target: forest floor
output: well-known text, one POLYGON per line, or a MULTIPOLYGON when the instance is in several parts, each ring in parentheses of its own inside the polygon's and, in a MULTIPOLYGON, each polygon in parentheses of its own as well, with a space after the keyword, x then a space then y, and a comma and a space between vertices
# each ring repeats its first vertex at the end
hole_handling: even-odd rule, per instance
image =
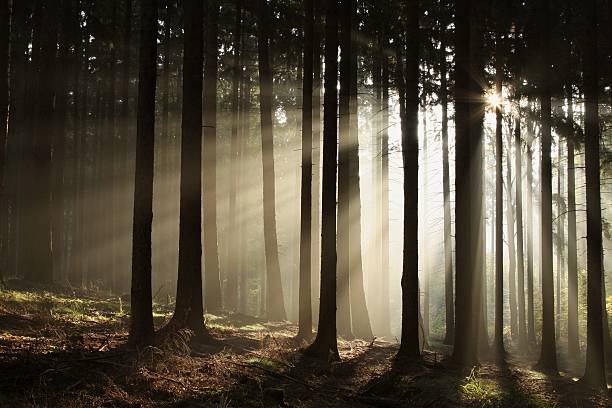
MULTIPOLYGON (((19 288, 0 290, 0 406, 115 407, 326 407, 459 407, 463 406, 492 407, 610 407, 612 399, 610 391, 593 391, 576 382, 572 374, 551 375, 532 370, 526 363, 512 359, 504 366, 485 362, 471 370, 461 370, 446 361, 443 346, 424 350, 424 361, 421 365, 399 366, 393 358, 398 348, 397 342, 356 340, 339 342, 341 361, 325 364, 303 357, 299 350, 305 345, 295 341, 296 327, 290 324, 273 324, 245 315, 207 315, 207 325, 219 342, 214 345, 191 344, 187 332, 165 342, 139 350, 126 348, 128 318, 125 312, 125 301, 89 292, 73 292, 60 288, 50 291, 19 288)), ((171 306, 155 304, 154 313, 156 325, 162 325, 171 314, 171 306)))

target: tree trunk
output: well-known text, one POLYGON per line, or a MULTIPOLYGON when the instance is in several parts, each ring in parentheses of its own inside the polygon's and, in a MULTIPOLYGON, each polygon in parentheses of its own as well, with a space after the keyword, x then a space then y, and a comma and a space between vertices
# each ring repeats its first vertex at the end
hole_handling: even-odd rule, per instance
POLYGON ((402 145, 404 201, 404 226, 402 276, 401 282, 402 292, 402 332, 401 345, 397 357, 404 359, 420 359, 419 334, 419 298, 418 261, 418 154, 419 144, 418 140, 419 76, 419 46, 420 42, 419 23, 420 9, 418 0, 408 0, 406 4, 407 8, 407 40, 405 100, 405 124, 402 134, 402 145))
POLYGON ((7 125, 9 102, 9 49, 10 27, 11 12, 9 6, 9 0, 0 0, 0 214, 3 219, 0 223, 0 256, 2 260, 0 264, 0 281, 3 279, 5 271, 4 259, 6 259, 8 238, 7 229, 5 225, 8 221, 4 217, 8 216, 7 212, 8 206, 5 205, 6 199, 4 176, 6 167, 7 125))
POLYGON ((176 304, 174 314, 165 329, 174 330, 189 328, 195 332, 197 336, 205 338, 209 336, 204 323, 202 290, 202 143, 203 57, 203 3, 198 0, 184 0, 183 4, 184 26, 183 81, 182 89, 183 95, 182 122, 179 234, 179 257, 176 304))
POLYGON ((587 214, 587 342, 585 374, 582 379, 585 383, 601 388, 607 389, 604 354, 604 330, 603 323, 602 274, 603 268, 601 203, 600 154, 599 97, 597 11, 597 1, 591 0, 585 5, 588 21, 586 37, 589 42, 585 47, 584 70, 585 112, 585 156, 586 178, 587 214))
POLYGON ((541 166, 540 170, 541 178, 541 250, 542 304, 542 332, 541 353, 538 367, 542 369, 557 370, 554 311, 554 289, 552 255, 552 177, 551 148, 551 97, 549 65, 550 57, 550 34, 549 30, 550 0, 542 0, 539 11, 542 18, 542 37, 540 86, 541 120, 541 166))
POLYGON ((446 323, 444 344, 450 345, 454 343, 454 317, 453 262, 451 205, 449 163, 448 130, 448 93, 446 51, 446 38, 444 32, 441 47, 440 69, 441 81, 440 99, 442 110, 442 147, 443 169, 443 189, 444 233, 444 243, 445 273, 444 277, 445 299, 445 319, 446 323))
POLYGON ((352 36, 353 52, 351 56, 350 118, 349 145, 349 206, 350 232, 348 237, 350 244, 350 277, 349 282, 350 286, 351 314, 353 334, 358 338, 369 339, 373 336, 365 295, 361 246, 362 239, 361 222, 361 203, 359 148, 358 103, 358 87, 357 38, 358 34, 356 29, 352 29, 352 36))
MULTIPOLYGON (((336 189, 337 127, 337 110, 338 102, 336 85, 338 76, 337 51, 338 47, 338 5, 336 1, 326 2, 325 31, 325 82, 323 139, 322 220, 321 249, 321 284, 318 329, 315 341, 306 349, 305 353, 324 360, 332 359, 339 359, 336 334, 336 189)), ((343 6, 343 12, 351 12, 349 0, 343 6)))
MULTIPOLYGON (((515 148, 516 186, 516 216, 517 238, 517 269, 518 281, 513 310, 516 311, 517 301, 518 296, 518 333, 516 331, 516 325, 513 332, 518 334, 518 342, 519 350, 523 352, 527 350, 527 333, 525 315, 525 291, 524 260, 523 249, 524 245, 523 238, 523 215, 522 217, 523 204, 522 150, 520 112, 516 120, 514 140, 515 148)), ((512 276, 511 286, 514 282, 514 276, 512 276)), ((512 306, 512 292, 511 294, 511 308, 512 306)), ((513 221, 509 219, 510 224, 513 221)))
POLYGON ((138 100, 135 185, 134 196, 134 207, 132 269, 131 310, 130 339, 131 343, 145 343, 151 341, 153 330, 151 277, 151 244, 154 159, 156 66, 157 50, 157 0, 143 0, 141 6, 140 58, 138 100))
POLYGON ((314 14, 314 0, 306 0, 304 6, 305 15, 304 28, 304 63, 302 109, 302 164, 301 173, 300 228, 299 299, 299 329, 297 337, 301 339, 309 339, 312 335, 312 311, 311 288, 311 275, 312 271, 311 262, 312 245, 311 241, 312 227, 312 201, 313 125, 312 121, 313 117, 313 73, 314 53, 313 44, 314 14))
POLYGON ((260 107, 262 142, 263 185, 264 215, 264 235, 266 266, 266 315, 269 321, 278 321, 285 320, 286 316, 278 255, 278 247, 276 225, 274 146, 272 113, 273 107, 273 81, 270 57, 269 6, 266 0, 258 0, 258 60, 260 87, 260 107))
POLYGON ((350 203, 349 156, 350 118, 351 52, 352 9, 354 5, 352 0, 342 0, 348 4, 344 5, 340 20, 341 35, 340 40, 341 53, 340 68, 339 124, 338 184, 338 196, 337 249, 338 259, 337 272, 338 276, 337 289, 337 326, 338 334, 348 339, 352 338, 350 301, 349 294, 350 256, 350 218, 349 209, 350 203))
MULTIPOLYGON (((502 131, 503 127, 502 107, 500 103, 496 108, 495 154, 496 160, 495 195, 495 309, 494 350, 498 358, 503 359, 505 352, 504 345, 503 302, 503 260, 504 256, 503 252, 503 176, 502 172, 503 150, 503 135, 502 131)), ((500 31, 496 32, 495 81, 495 91, 498 97, 502 98, 503 65, 501 52, 502 48, 500 31)), ((511 190, 511 185, 508 185, 506 189, 511 190)), ((510 161, 510 154, 506 159, 510 161)), ((512 241, 515 237, 508 237, 512 241)))
MULTIPOLYGON (((312 245, 311 264, 312 268, 311 288, 320 288, 321 223, 321 210, 320 206, 321 184, 321 98, 322 79, 321 75, 322 63, 321 59, 322 51, 322 18, 320 0, 313 0, 314 6, 313 52, 314 52, 313 73, 314 77, 313 82, 313 135, 312 154, 313 175, 312 190, 313 194, 312 209, 312 234, 311 232, 312 245)), ((318 318, 319 300, 317 296, 312 296, 313 323, 318 318)))
POLYGON ((231 110, 230 171, 229 219, 229 235, 230 239, 227 245, 229 250, 225 306, 227 310, 236 310, 238 305, 238 279, 240 270, 239 266, 241 253, 237 251, 238 245, 231 237, 238 237, 237 232, 238 228, 237 223, 237 202, 239 155, 239 143, 242 143, 239 139, 239 113, 240 109, 239 90, 242 71, 241 57, 242 49, 242 0, 236 0, 235 5, 235 25, 233 41, 232 62, 232 73, 231 110))
POLYGON ((567 178, 568 206, 567 210, 568 216, 568 252, 567 256, 568 314, 567 320, 568 352, 568 356, 574 360, 580 355, 578 320, 578 279, 576 217, 576 199, 575 176, 575 135, 573 131, 574 116, 573 111, 573 93, 571 85, 567 87, 568 120, 572 127, 572 134, 568 135, 566 140, 567 146, 567 178))
POLYGON ((379 184, 381 201, 380 210, 380 254, 381 282, 382 288, 380 301, 382 310, 381 309, 382 334, 386 337, 391 337, 390 298, 389 255, 389 141, 389 58, 383 53, 387 50, 383 47, 389 43, 384 32, 381 45, 382 67, 381 85, 382 91, 382 107, 380 115, 382 115, 380 141, 381 145, 380 154, 381 167, 380 172, 380 180, 379 184))

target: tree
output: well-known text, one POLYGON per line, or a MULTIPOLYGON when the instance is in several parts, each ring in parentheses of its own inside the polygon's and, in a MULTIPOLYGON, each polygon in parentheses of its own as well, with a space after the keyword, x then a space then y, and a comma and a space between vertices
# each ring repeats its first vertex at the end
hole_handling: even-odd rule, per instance
POLYGON ((572 134, 566 138, 567 148, 567 180, 568 202, 567 213, 568 211, 568 251, 567 255, 568 303, 567 332, 568 340, 568 356, 575 358, 580 354, 578 323, 578 280, 576 218, 576 199, 575 176, 575 141, 576 137, 573 130, 573 123, 574 119, 573 104, 574 103, 572 85, 567 85, 567 105, 568 103, 567 117, 570 124, 572 124, 572 134))
POLYGON ((352 338, 351 321, 351 313, 349 292, 350 266, 350 227, 351 221, 349 212, 350 200, 349 157, 350 119, 351 55, 353 51, 351 46, 352 30, 352 12, 354 5, 352 0, 343 0, 347 5, 343 3, 340 21, 341 34, 340 39, 341 58, 340 63, 339 127, 338 179, 338 225, 337 252, 338 256, 337 319, 338 333, 345 338, 352 338))
POLYGON ((184 28, 183 79, 183 107, 182 118, 180 200, 179 235, 179 257, 176 304, 174 314, 165 329, 170 331, 188 327, 200 338, 207 339, 209 335, 204 323, 202 291, 202 206, 202 148, 203 50, 203 3, 198 0, 183 0, 184 28))
MULTIPOLYGON (((235 5, 235 22, 232 47, 232 72, 231 109, 231 129, 230 152, 231 157, 230 172, 229 223, 229 230, 230 236, 236 236, 238 231, 237 220, 237 193, 239 177, 238 167, 241 160, 240 154, 239 125, 240 103, 239 96, 242 71, 241 57, 242 49, 242 0, 236 0, 235 5)), ((229 243, 232 255, 229 256, 228 261, 226 302, 226 308, 230 310, 236 310, 238 305, 238 280, 240 261, 240 256, 239 245, 233 241, 229 243)))
POLYGON ((604 354, 604 329, 608 330, 607 326, 603 327, 602 273, 603 269, 602 254, 602 240, 600 158, 600 132, 598 107, 599 99, 598 52, 597 1, 591 0, 585 5, 587 18, 586 31, 588 42, 585 47, 584 66, 585 114, 585 154, 587 209, 587 270, 588 274, 587 287, 587 344, 585 373, 582 379, 585 383, 601 388, 607 389, 604 354))
POLYGON ((268 320, 273 321, 285 320, 286 316, 278 255, 278 247, 276 227, 275 180, 273 124, 272 117, 273 81, 270 57, 270 35, 269 6, 267 0, 258 0, 257 12, 258 22, 258 62, 260 89, 260 112, 262 144, 263 183, 264 217, 264 239, 266 266, 266 313, 268 320))
POLYGON ((440 101, 442 108, 442 122, 441 126, 442 138, 443 180, 443 196, 444 226, 444 254, 445 260, 444 264, 445 272, 444 277, 445 299, 445 318, 446 326, 445 331, 444 344, 454 344, 454 316, 453 265, 452 247, 451 226, 452 221, 451 216, 451 208, 450 185, 448 134, 448 92, 447 73, 448 69, 446 59, 447 55, 446 50, 447 45, 446 38, 446 33, 444 30, 441 34, 442 38, 440 50, 440 101))
POLYGON ((402 276, 402 334, 401 345, 397 357, 401 359, 420 359, 419 334, 419 304, 418 259, 418 121, 419 95, 419 20, 420 12, 418 0, 406 0, 406 29, 407 37, 405 81, 405 124, 402 134, 402 151, 404 184, 404 226, 402 276))
MULTIPOLYGON (((313 343, 305 350, 305 354, 326 360, 330 358, 339 359, 336 334, 336 191, 337 123, 336 118, 338 102, 338 95, 336 87, 338 76, 337 52, 338 46, 338 4, 336 0, 326 2, 325 31, 325 79, 323 141, 322 216, 321 253, 321 280, 319 317, 317 334, 313 343)), ((343 5, 343 12, 351 12, 346 1, 343 5)))
MULTIPOLYGON (((8 130, 7 123, 9 108, 9 50, 10 28, 10 21, 11 13, 8 0, 0 0, 0 209, 4 217, 5 211, 5 187, 4 176, 6 164, 5 162, 8 130)), ((6 258, 8 237, 5 233, 4 220, 0 226, 0 257, 6 258)), ((3 265, 0 265, 0 279, 2 279, 4 270, 3 265)))
POLYGON ((134 192, 132 270, 130 339, 131 343, 140 344, 150 342, 154 332, 152 309, 151 268, 151 245, 154 157, 156 68, 157 50, 157 0, 143 0, 141 4, 141 16, 139 76, 137 120, 135 186, 134 192))
POLYGON ((313 84, 314 46, 313 42, 314 20, 314 0, 306 0, 304 4, 305 17, 304 26, 304 63, 302 107, 302 158, 301 181, 300 230, 299 309, 299 324, 298 339, 309 339, 312 335, 311 272, 312 274, 311 259, 312 246, 311 242, 312 226, 312 192, 313 142, 313 84))
MULTIPOLYGON (((496 168, 495 189, 495 323, 494 346, 498 358, 503 358, 505 352, 504 348, 503 319, 503 247, 503 175, 502 171, 503 151, 503 138, 502 127, 503 129, 502 105, 498 104, 495 108, 496 118, 495 145, 496 168)), ((502 95, 503 68, 501 36, 499 27, 496 34, 495 77, 495 91, 497 96, 501 99, 502 95)), ((514 239, 512 236, 508 239, 514 239)), ((508 189, 512 188, 508 185, 508 189)))
POLYGON ((518 310, 518 330, 519 350, 525 351, 527 347, 527 334, 525 314, 525 286, 524 267, 523 244, 523 210, 522 159, 521 128, 520 111, 520 105, 519 104, 519 113, 516 120, 514 140, 515 148, 516 186, 516 215, 517 237, 517 275, 518 280, 517 284, 518 310))
POLYGON ((216 167, 217 109, 217 78, 218 42, 218 23, 219 5, 217 0, 208 1, 206 37, 203 95, 203 133, 204 137, 203 156, 204 164, 203 187, 204 262, 205 280, 205 303, 207 311, 214 312, 222 310, 221 288, 219 272, 219 260, 217 238, 217 211, 216 167))
POLYGON ((542 318, 542 332, 541 353, 538 367, 542 369, 557 370, 554 311, 554 288, 552 256, 552 174, 551 151, 551 106, 550 69, 550 0, 541 0, 539 12, 541 17, 542 31, 541 54, 539 86, 541 109, 541 214, 541 253, 542 301, 543 305, 542 318))

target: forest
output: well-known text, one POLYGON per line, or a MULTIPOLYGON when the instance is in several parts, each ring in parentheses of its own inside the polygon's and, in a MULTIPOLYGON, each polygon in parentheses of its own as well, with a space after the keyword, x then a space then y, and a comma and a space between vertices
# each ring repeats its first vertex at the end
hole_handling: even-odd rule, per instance
POLYGON ((0 407, 608 407, 612 405, 612 147, 612 0, 0 0, 0 407))

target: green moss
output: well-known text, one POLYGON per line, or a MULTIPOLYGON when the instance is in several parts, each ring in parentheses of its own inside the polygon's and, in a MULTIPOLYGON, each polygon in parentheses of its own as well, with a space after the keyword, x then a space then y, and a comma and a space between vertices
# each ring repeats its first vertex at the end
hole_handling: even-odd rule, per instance
POLYGON ((252 357, 254 358, 250 358, 245 362, 248 364, 254 365, 266 368, 271 369, 275 371, 279 371, 280 367, 279 363, 273 360, 263 357, 252 357))

